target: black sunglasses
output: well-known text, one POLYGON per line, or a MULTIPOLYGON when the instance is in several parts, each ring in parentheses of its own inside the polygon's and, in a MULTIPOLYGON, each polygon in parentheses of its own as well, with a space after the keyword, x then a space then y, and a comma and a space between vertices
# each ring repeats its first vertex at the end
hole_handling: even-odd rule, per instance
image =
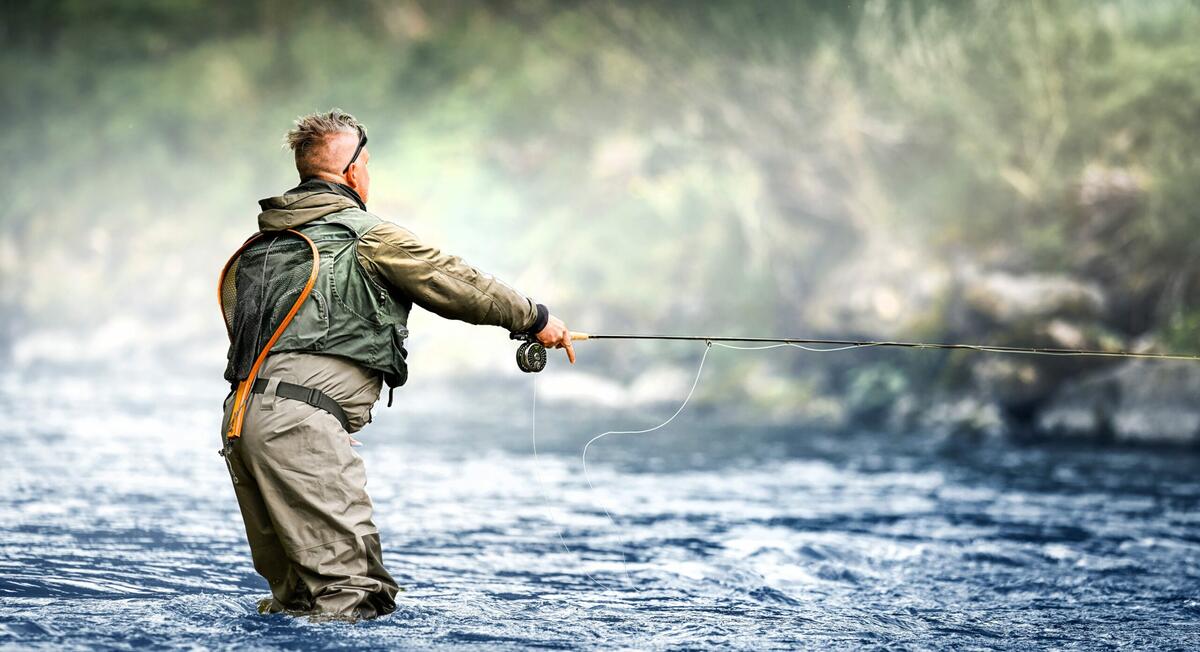
POLYGON ((345 167, 342 174, 345 175, 357 159, 365 145, 367 144, 368 140, 365 130, 362 126, 356 126, 360 137, 358 145, 352 157, 345 167))

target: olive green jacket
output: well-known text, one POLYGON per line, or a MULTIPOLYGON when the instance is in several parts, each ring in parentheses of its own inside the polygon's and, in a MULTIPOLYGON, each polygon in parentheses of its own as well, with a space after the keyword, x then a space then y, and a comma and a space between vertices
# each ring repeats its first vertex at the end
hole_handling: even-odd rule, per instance
MULTIPOLYGON (((499 326, 513 332, 527 331, 540 320, 537 304, 498 279, 475 268, 459 258, 421 241, 415 234, 393 223, 382 220, 359 238, 356 254, 362 267, 373 281, 417 305, 443 317, 475 324, 499 326)), ((262 200, 258 223, 261 230, 272 231, 298 227, 329 214, 361 207, 350 194, 331 189, 311 190, 311 181, 284 195, 262 200)))
MULTIPOLYGON (((443 317, 469 323, 493 325, 513 331, 527 331, 545 322, 546 310, 493 276, 422 241, 407 229, 380 219, 377 224, 361 234, 355 246, 355 252, 362 269, 378 286, 386 288, 405 304, 409 301, 443 317)), ((356 195, 344 186, 310 181, 279 197, 271 197, 258 203, 263 210, 258 217, 258 228, 266 232, 298 227, 337 213, 358 213, 361 206, 356 195)))

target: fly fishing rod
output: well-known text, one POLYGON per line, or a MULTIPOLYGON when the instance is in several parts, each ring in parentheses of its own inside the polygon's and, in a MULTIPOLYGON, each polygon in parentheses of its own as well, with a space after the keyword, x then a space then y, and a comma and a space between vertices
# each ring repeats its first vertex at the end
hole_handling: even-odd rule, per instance
MULTIPOLYGON (((608 340, 639 341, 695 341, 709 343, 737 343, 804 347, 812 345, 819 346, 845 347, 841 350, 874 347, 889 347, 919 349, 964 350, 1007 354, 1123 358, 1200 361, 1200 355, 1087 349, 1079 349, 948 343, 933 343, 898 341, 871 341, 807 338, 736 337, 720 336, 641 334, 592 334, 581 332, 571 332, 571 341, 608 340)), ((513 333, 510 338, 523 341, 516 353, 518 367, 524 372, 535 373, 544 370, 547 359, 547 350, 533 335, 513 333)))

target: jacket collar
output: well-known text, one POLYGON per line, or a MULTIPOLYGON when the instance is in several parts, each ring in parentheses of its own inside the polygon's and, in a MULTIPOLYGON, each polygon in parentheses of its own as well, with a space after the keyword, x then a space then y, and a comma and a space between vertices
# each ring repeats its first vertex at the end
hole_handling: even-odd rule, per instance
POLYGON ((365 203, 356 191, 347 185, 326 180, 314 177, 311 177, 302 181, 300 185, 285 194, 290 194, 306 192, 330 192, 341 195, 355 202, 361 210, 366 210, 365 203))

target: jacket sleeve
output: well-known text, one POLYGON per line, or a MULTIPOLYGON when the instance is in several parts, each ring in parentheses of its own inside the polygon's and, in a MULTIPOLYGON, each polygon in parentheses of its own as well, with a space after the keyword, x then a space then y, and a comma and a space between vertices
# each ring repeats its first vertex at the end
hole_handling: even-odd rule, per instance
POLYGON ((358 243, 357 254, 360 262, 367 271, 399 293, 408 297, 416 304, 442 317, 475 324, 500 326, 514 332, 528 331, 542 321, 545 309, 496 278, 471 266, 461 259, 422 242, 412 232, 384 220, 364 234, 358 243))

